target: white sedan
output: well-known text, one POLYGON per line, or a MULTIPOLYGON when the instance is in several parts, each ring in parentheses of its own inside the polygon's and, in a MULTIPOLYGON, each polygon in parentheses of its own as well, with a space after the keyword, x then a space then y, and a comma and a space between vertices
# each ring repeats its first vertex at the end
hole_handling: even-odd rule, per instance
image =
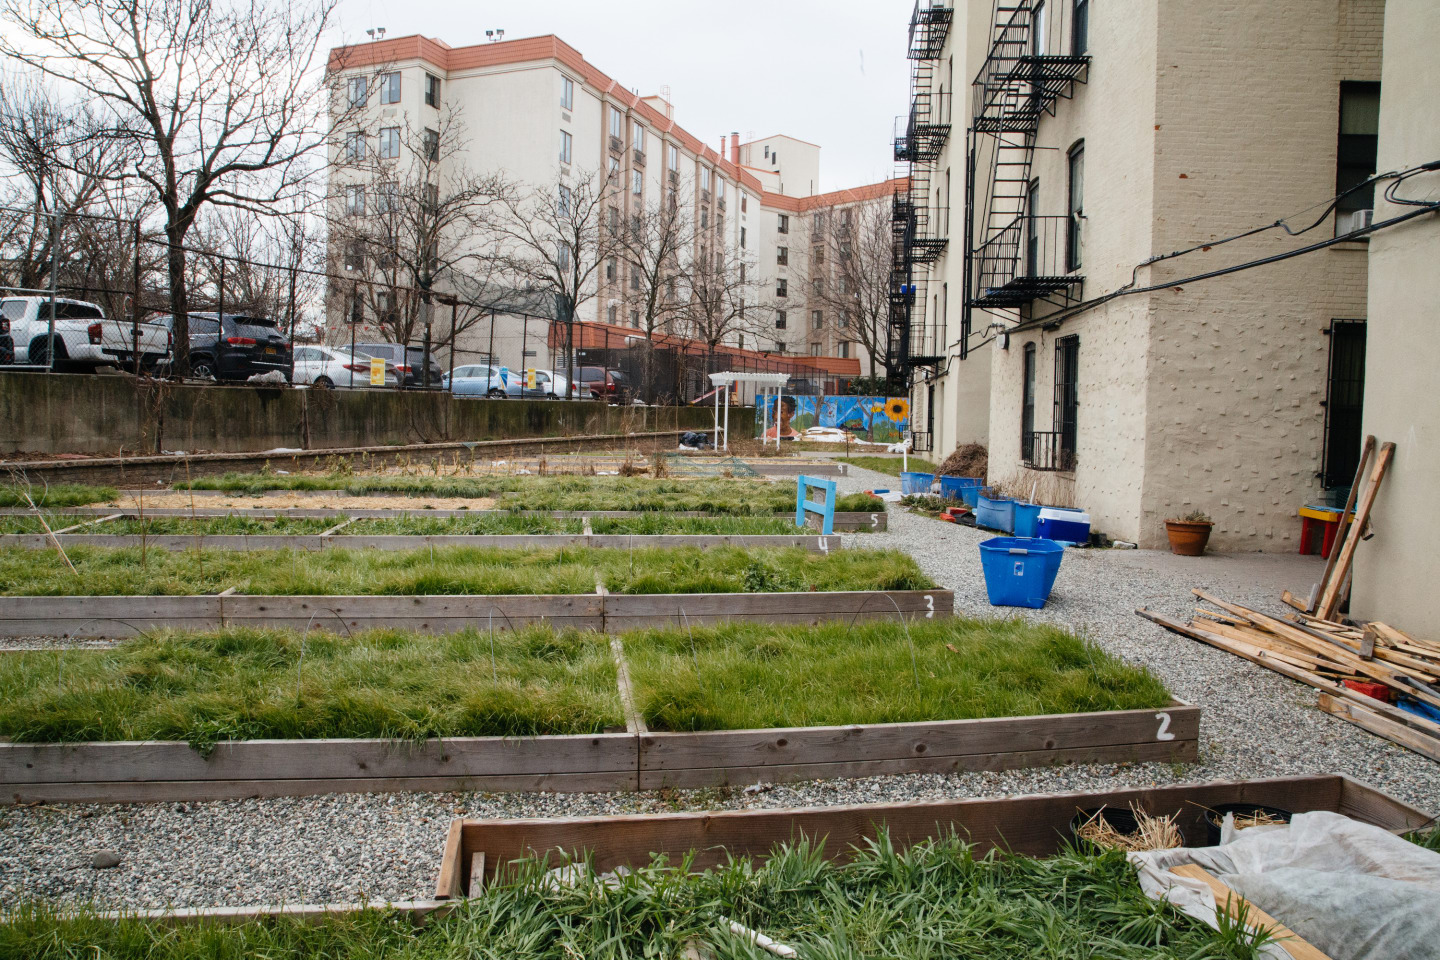
MULTIPOLYGON (((371 387, 371 358, 344 350, 314 344, 295 346, 292 383, 312 385, 317 388, 350 387, 371 387)), ((400 383, 399 372, 393 363, 385 362, 385 387, 398 387, 400 383)))

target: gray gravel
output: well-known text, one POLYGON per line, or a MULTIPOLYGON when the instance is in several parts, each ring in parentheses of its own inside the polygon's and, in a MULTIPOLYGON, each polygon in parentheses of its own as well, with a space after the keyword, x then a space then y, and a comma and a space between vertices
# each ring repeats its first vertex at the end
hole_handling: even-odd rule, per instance
MULTIPOLYGON (((359 795, 188 803, 109 805, 85 804, 0 808, 0 905, 34 897, 62 902, 141 907, 402 900, 431 896, 447 825, 452 817, 528 817, 660 812, 682 809, 738 809, 1010 795, 1313 773, 1345 772, 1426 810, 1440 811, 1440 766, 1316 710, 1314 692, 1262 668, 1166 631, 1132 613, 1141 604, 1183 618, 1193 607, 1190 587, 1202 586, 1245 605, 1280 613, 1280 590, 1307 591, 1321 570, 1318 560, 1287 555, 1234 555, 1184 559, 1153 551, 1067 550, 1051 601, 1042 611, 996 610, 987 603, 976 546, 987 534, 892 509, 888 533, 846 536, 847 548, 905 548, 940 585, 955 590, 957 613, 989 617, 1001 612, 1075 628, 1115 654, 1153 669, 1177 696, 1204 707, 1200 764, 1085 764, 1059 768, 952 775, 913 775, 779 785, 756 793, 732 790, 590 795, 466 793, 359 795), (91 864, 103 849, 120 855, 119 867, 98 870, 91 864)), ((895 484, 892 478, 857 470, 838 480, 842 492, 895 484)))

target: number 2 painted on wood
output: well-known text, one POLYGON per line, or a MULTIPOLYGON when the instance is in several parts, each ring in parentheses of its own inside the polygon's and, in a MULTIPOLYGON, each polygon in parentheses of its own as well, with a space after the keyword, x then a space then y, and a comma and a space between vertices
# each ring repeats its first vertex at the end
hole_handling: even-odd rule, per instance
POLYGON ((1171 741, 1176 739, 1176 735, 1170 732, 1171 717, 1169 713, 1165 712, 1156 713, 1156 719, 1160 720, 1160 725, 1156 735, 1156 741, 1171 741))

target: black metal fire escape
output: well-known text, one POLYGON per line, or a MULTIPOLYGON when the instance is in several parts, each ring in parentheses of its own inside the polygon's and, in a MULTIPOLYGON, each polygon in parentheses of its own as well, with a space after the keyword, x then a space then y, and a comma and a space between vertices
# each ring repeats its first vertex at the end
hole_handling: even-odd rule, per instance
MULTIPOLYGON (((1070 245, 1078 242, 1078 227, 1067 214, 1047 215, 1036 207, 1032 171, 1041 117, 1054 114, 1057 100, 1073 97, 1075 85, 1086 82, 1090 56, 1075 50, 1076 25, 1063 22, 1066 4, 1033 0, 995 0, 990 50, 972 86, 971 113, 967 136, 966 230, 968 289, 962 321, 961 356, 967 355, 974 307, 993 313, 1011 313, 1019 320, 1022 308, 1039 300, 1065 307, 1078 297, 1084 278, 1072 269, 1070 245), (1070 52, 1060 53, 1062 40, 1070 52)), ((1052 203, 1062 192, 1050 184, 1046 193, 1052 203)))
POLYGON ((892 369, 908 384, 913 368, 936 364, 943 359, 944 345, 937 342, 937 332, 926 321, 926 269, 946 250, 944 211, 932 207, 932 182, 941 153, 950 134, 950 91, 934 88, 936 66, 945 46, 954 13, 947 0, 918 0, 911 22, 907 55, 912 62, 909 116, 897 121, 894 155, 898 165, 896 188, 892 200, 892 264, 890 284, 889 357, 892 369))

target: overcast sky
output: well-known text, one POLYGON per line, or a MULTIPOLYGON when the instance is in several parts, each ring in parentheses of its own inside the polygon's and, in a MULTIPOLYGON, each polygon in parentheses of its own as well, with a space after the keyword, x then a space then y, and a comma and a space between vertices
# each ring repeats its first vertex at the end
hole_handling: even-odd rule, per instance
POLYGON ((820 190, 825 191, 888 179, 893 173, 893 119, 907 108, 908 64, 904 56, 912 0, 742 0, 702 4, 687 0, 544 0, 501 4, 459 0, 340 0, 338 40, 366 40, 365 29, 384 26, 389 37, 420 33, 457 47, 485 42, 485 29, 504 28, 507 40, 554 33, 623 85, 650 96, 668 84, 679 124, 714 148, 733 129, 745 139, 783 133, 821 145, 820 190))

